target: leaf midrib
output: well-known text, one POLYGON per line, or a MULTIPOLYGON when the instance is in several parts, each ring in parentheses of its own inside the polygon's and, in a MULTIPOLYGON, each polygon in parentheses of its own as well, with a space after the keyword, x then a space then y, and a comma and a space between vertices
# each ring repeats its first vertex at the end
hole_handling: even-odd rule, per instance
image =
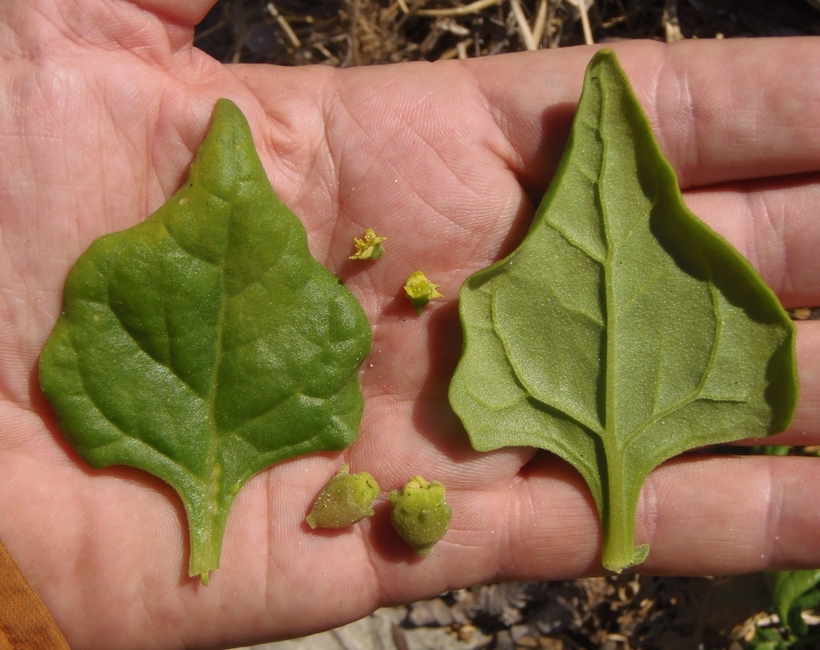
POLYGON ((603 263, 605 303, 605 371, 605 403, 603 429, 601 435, 605 443, 605 448, 609 451, 611 444, 619 448, 617 434, 615 427, 615 411, 616 361, 613 335, 616 327, 613 268, 614 264, 615 247, 612 242, 612 235, 610 217, 604 191, 604 176, 607 166, 609 143, 603 132, 602 125, 607 108, 608 99, 602 87, 601 78, 596 78, 592 81, 599 86, 600 106, 601 115, 595 126, 595 131, 602 143, 601 161, 595 186, 595 190, 600 208, 606 254, 603 263))
MULTIPOLYGON (((621 441, 616 425, 617 347, 613 343, 617 325, 614 283, 615 268, 614 259, 618 247, 613 241, 611 219, 605 194, 604 174, 607 170, 609 142, 602 129, 605 120, 602 116, 595 128, 602 142, 601 166, 595 186, 599 201, 605 241, 606 255, 603 265, 605 298, 606 375, 605 380, 605 418, 601 435, 605 440, 607 450, 621 451, 627 448, 646 431, 659 421, 686 406, 698 400, 702 394, 714 365, 722 332, 723 321, 719 316, 719 299, 713 282, 709 281, 708 285, 712 302, 712 311, 715 317, 715 326, 709 358, 702 373, 697 387, 692 391, 661 411, 646 419, 621 441)), ((601 88, 601 116, 605 115, 610 97, 601 88)), ((637 226, 640 220, 636 220, 625 236, 622 242, 627 240, 637 226)), ((657 196, 652 203, 657 205, 657 196)), ((600 79, 596 79, 597 84, 601 85, 600 79)), ((653 406, 657 399, 655 395, 653 406)))
MULTIPOLYGON (((217 326, 214 361, 210 383, 210 390, 206 400, 208 412, 208 429, 209 433, 207 467, 208 475, 204 482, 205 497, 209 516, 216 516, 219 510, 218 503, 218 497, 220 490, 220 477, 222 473, 222 468, 218 458, 219 436, 217 429, 215 407, 219 372, 223 355, 223 348, 222 343, 227 299, 225 285, 225 255, 219 263, 220 305, 216 326, 217 326)), ((226 237, 230 247, 231 218, 229 215, 226 237)))

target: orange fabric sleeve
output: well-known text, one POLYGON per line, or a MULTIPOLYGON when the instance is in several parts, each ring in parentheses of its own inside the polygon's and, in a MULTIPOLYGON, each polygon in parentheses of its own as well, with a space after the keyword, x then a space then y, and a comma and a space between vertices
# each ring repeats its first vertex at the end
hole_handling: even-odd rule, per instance
POLYGON ((51 616, 39 597, 24 576, 14 559, 0 540, 0 650, 70 650, 68 643, 55 624, 51 616))

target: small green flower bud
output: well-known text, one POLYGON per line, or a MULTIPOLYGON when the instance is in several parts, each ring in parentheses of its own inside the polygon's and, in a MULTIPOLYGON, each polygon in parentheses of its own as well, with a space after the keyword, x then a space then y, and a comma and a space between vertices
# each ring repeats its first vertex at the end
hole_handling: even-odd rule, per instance
POLYGON ((445 486, 437 481, 428 482, 420 476, 414 476, 402 489, 390 492, 389 499, 391 506, 391 518, 393 526, 400 536, 408 542, 419 557, 431 554, 433 545, 443 537, 448 529, 452 513, 445 500, 445 486))
POLYGON ((384 250, 381 244, 386 240, 386 237, 381 237, 377 236, 374 230, 367 228, 362 239, 354 238, 354 243, 357 251, 348 259, 355 260, 377 260, 384 254, 384 250))
POLYGON ((310 512, 306 518, 307 523, 313 528, 343 528, 354 524, 362 519, 373 515, 374 511, 371 504, 378 495, 380 490, 378 485, 374 478, 367 472, 361 472, 353 475, 349 474, 349 464, 344 464, 336 475, 327 483, 318 496, 310 512))
POLYGON ((417 314, 420 315, 424 308, 430 300, 443 297, 443 295, 437 290, 440 285, 432 283, 422 271, 416 271, 409 276, 404 287, 407 296, 414 308, 417 314))

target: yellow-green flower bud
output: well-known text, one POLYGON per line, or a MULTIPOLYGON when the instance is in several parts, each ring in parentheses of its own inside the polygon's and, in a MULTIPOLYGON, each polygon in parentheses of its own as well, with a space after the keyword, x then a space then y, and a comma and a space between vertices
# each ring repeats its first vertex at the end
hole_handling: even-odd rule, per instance
POLYGON ((374 499, 378 496, 380 489, 374 478, 368 472, 361 472, 353 475, 349 474, 349 464, 344 464, 338 473, 327 483, 318 496, 311 510, 306 519, 311 528, 343 528, 354 524, 362 519, 373 515, 374 511, 371 505, 374 499))
POLYGON ((437 481, 428 482, 420 476, 414 476, 402 489, 390 492, 389 499, 391 506, 391 518, 393 526, 400 536, 408 542, 418 556, 425 556, 431 553, 433 545, 443 537, 448 529, 452 513, 445 500, 445 486, 437 481))
POLYGON ((432 283, 422 271, 416 271, 409 276, 404 287, 406 295, 411 302, 417 314, 420 315, 426 305, 430 300, 443 297, 443 295, 436 290, 440 285, 432 283))
POLYGON ((354 260, 378 260, 385 252, 381 244, 387 238, 377 236, 374 230, 367 228, 362 239, 354 238, 354 243, 357 250, 349 259, 354 260))

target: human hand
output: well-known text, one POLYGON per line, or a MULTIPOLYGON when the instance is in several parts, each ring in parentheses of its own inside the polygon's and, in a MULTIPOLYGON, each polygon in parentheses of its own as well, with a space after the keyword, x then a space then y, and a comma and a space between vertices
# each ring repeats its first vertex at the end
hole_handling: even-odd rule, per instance
MULTIPOLYGON (((447 403, 446 390, 461 349, 455 297, 466 276, 511 251, 522 237, 563 151, 590 47, 457 62, 352 69, 222 66, 191 47, 193 29, 210 2, 15 1, 0 8, 0 125, 4 154, 0 159, 0 391, 0 535, 74 648, 223 646, 311 632, 355 619, 381 605, 413 600, 467 585, 494 580, 563 578, 601 571, 598 515, 581 478, 563 460, 525 448, 476 454, 447 403), (288 460, 255 476, 238 495, 230 515, 218 570, 207 588, 187 576, 187 526, 179 497, 161 481, 131 468, 88 469, 64 441, 37 384, 37 358, 60 310, 62 286, 69 268, 94 238, 141 221, 176 191, 207 128, 218 97, 236 100, 249 119, 263 163, 279 196, 301 217, 313 251, 359 297, 373 325, 373 349, 360 374, 366 405, 360 437, 347 452, 288 460), (454 514, 451 529, 430 557, 419 561, 390 528, 383 501, 374 518, 340 533, 316 533, 303 523, 313 498, 343 462, 372 473, 385 491, 399 487, 414 473, 445 482, 454 514), (422 269, 446 295, 417 317, 400 289, 409 272, 422 269), (367 226, 388 237, 386 256, 376 263, 351 262, 352 242, 367 226)), ((677 173, 691 208, 749 258, 788 307, 820 304, 820 207, 820 84, 820 40, 780 40, 619 44, 617 52, 677 173)), ((717 574, 820 564, 820 518, 814 498, 820 485, 816 459, 696 456, 671 461, 649 475, 638 510, 635 541, 652 546, 642 573, 717 574)), ((801 401, 793 427, 779 442, 820 444, 820 324, 799 323, 801 401)))

